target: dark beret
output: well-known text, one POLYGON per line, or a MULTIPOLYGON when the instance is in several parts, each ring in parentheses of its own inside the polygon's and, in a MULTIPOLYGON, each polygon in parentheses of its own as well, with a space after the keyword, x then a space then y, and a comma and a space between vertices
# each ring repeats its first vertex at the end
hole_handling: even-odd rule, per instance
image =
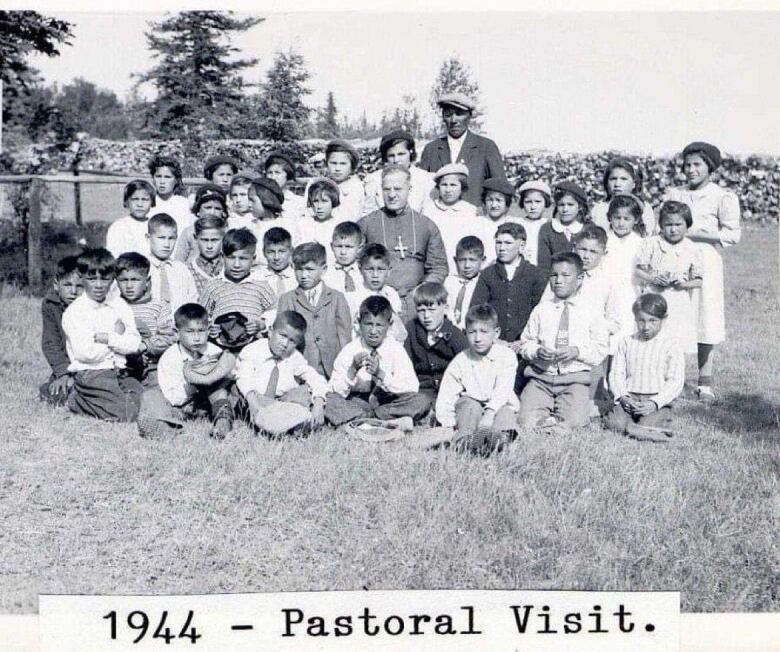
POLYGON ((278 200, 281 205, 284 201, 284 193, 278 184, 270 178, 261 176, 259 177, 255 177, 252 181, 253 185, 262 187, 270 191, 278 200))
POLYGON ((295 180, 295 166, 291 158, 283 152, 277 151, 272 151, 267 156, 264 163, 264 169, 266 170, 276 161, 282 161, 287 164, 292 171, 294 177, 289 180, 295 180))
POLYGON ((397 141, 404 141, 408 143, 411 149, 415 149, 415 139, 410 132, 400 129, 396 129, 383 136, 380 142, 380 154, 382 159, 385 159, 387 150, 397 141))
POLYGON ((240 162, 234 157, 227 155, 218 155, 208 158, 204 164, 203 172, 204 176, 208 177, 208 175, 220 165, 225 164, 231 165, 236 173, 240 167, 240 162))
POLYGON ((718 168, 721 165, 722 159, 720 150, 716 146, 703 142, 696 141, 689 144, 683 149, 683 158, 691 154, 700 154, 707 162, 711 171, 718 168))
POLYGON ((586 192, 579 186, 575 183, 568 181, 564 181, 554 185, 554 193, 556 194, 569 193, 580 199, 583 203, 588 204, 588 197, 586 192))
POLYGON ((352 162, 353 171, 355 171, 359 164, 359 155, 356 148, 345 140, 336 139, 329 142, 326 147, 325 154, 327 159, 331 153, 338 152, 344 152, 348 154, 352 162))
POLYGON ((509 182, 502 178, 488 178, 483 183, 483 191, 495 191, 511 197, 514 196, 514 187, 509 182))

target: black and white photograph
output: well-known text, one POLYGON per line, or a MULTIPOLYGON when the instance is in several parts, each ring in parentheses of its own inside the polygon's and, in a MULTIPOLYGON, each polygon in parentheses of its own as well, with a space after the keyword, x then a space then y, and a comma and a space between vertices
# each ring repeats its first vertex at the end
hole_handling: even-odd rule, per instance
MULTIPOLYGON (((0 616, 37 615, 40 594, 153 595, 410 590, 679 592, 682 614, 765 613, 780 611, 780 348, 776 343, 780 198, 779 11, 447 11, 295 11, 151 6, 82 11, 73 7, 0 10, 0 393, 0 616)), ((158 622, 128 618, 126 642, 152 637, 158 622)), ((387 650, 413 644, 385 632, 387 650)))

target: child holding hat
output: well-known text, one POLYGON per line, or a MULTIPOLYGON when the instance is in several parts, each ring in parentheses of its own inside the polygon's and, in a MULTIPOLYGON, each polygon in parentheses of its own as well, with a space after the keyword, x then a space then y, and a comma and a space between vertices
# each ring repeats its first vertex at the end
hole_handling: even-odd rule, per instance
POLYGON ((682 202, 691 208, 692 224, 685 237, 697 244, 702 270, 702 284, 700 290, 694 290, 693 301, 698 313, 698 357, 699 375, 697 393, 702 400, 715 400, 715 395, 712 389, 714 347, 725 339, 724 292, 723 262, 719 251, 723 248, 737 244, 741 238, 739 200, 735 194, 711 181, 710 176, 721 165, 721 154, 718 148, 705 142, 692 142, 683 149, 684 169, 688 186, 669 189, 665 199, 682 202))

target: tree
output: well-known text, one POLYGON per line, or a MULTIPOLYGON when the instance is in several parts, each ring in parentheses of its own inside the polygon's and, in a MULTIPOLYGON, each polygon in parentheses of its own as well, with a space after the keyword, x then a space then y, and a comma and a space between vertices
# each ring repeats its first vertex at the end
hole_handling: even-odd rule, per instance
POLYGON ((258 99, 258 115, 262 137, 270 140, 290 143, 303 137, 312 110, 304 104, 304 98, 312 92, 306 84, 310 77, 304 59, 301 55, 291 49, 286 52, 276 52, 272 66, 267 73, 267 81, 261 85, 261 92, 258 99))
POLYGON ((325 139, 330 139, 338 137, 340 132, 340 128, 337 116, 338 112, 335 103, 333 92, 328 92, 326 103, 325 107, 319 111, 319 118, 317 127, 318 137, 325 139))
POLYGON ((391 111, 384 111, 380 127, 380 132, 386 133, 394 129, 402 128, 408 131, 416 138, 422 137, 422 127, 420 115, 416 105, 416 99, 414 95, 409 94, 402 96, 402 105, 391 111))
MULTIPOLYGON (((431 91, 430 98, 430 104, 436 117, 440 115, 440 109, 437 104, 438 99, 445 93, 456 92, 462 92, 474 100, 477 106, 472 115, 471 127, 478 131, 481 126, 483 113, 480 103, 480 88, 478 82, 471 79, 471 69, 457 57, 453 56, 443 61, 431 91)), ((437 125, 440 118, 437 117, 437 125)))
POLYGON ((235 19, 232 12, 206 11, 188 11, 169 16, 159 23, 150 23, 152 29, 146 33, 148 45, 158 63, 149 71, 137 76, 137 86, 148 81, 157 89, 157 98, 149 104, 146 114, 146 127, 152 136, 168 138, 182 137, 189 138, 228 137, 232 135, 232 125, 247 108, 244 90, 247 86, 239 72, 256 64, 257 59, 234 59, 240 50, 228 43, 238 35, 265 20, 260 18, 235 19))
POLYGON ((23 73, 28 72, 27 55, 34 51, 51 57, 59 55, 58 44, 68 44, 72 34, 73 24, 45 16, 33 11, 0 11, 0 79, 7 84, 18 83, 23 73))
POLYGON ((72 140, 78 132, 88 132, 92 137, 116 140, 127 139, 131 131, 131 123, 124 106, 113 91, 98 88, 95 84, 77 77, 72 83, 63 86, 60 92, 55 94, 53 103, 59 113, 63 126, 68 131, 65 135, 68 140, 72 140))

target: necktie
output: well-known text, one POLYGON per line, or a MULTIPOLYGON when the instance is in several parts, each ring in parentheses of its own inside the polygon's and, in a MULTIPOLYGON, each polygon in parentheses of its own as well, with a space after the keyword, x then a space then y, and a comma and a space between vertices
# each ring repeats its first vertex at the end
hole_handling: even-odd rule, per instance
POLYGON ((561 315, 555 342, 555 349, 561 349, 569 346, 569 303, 564 301, 564 306, 561 315))
POLYGON ((160 299, 165 302, 171 303, 171 294, 170 281, 168 275, 168 269, 171 264, 170 261, 162 261, 159 267, 160 271, 160 299))
POLYGON ((308 297, 307 297, 309 302, 312 307, 315 307, 316 291, 317 290, 310 290, 308 293, 308 297))
POLYGON ((264 394, 267 398, 275 399, 276 395, 277 388, 279 377, 279 366, 278 361, 275 361, 273 369, 269 377, 268 383, 264 394))
MULTIPOLYGON (((372 374, 371 376, 369 394, 373 394, 376 388, 375 376, 372 374)), ((372 349, 369 356, 372 360, 376 359, 378 355, 377 349, 372 349)))
POLYGON ((277 295, 280 296, 285 292, 285 287, 284 278, 281 272, 274 272, 277 276, 277 284, 276 282, 277 295))
POLYGON ((351 293, 356 291, 356 287, 350 271, 347 267, 341 267, 345 275, 344 285, 345 291, 351 293))
POLYGON ((465 296, 468 280, 462 279, 460 284, 462 284, 457 296, 454 311, 455 321, 460 323, 461 319, 463 304, 465 296))

